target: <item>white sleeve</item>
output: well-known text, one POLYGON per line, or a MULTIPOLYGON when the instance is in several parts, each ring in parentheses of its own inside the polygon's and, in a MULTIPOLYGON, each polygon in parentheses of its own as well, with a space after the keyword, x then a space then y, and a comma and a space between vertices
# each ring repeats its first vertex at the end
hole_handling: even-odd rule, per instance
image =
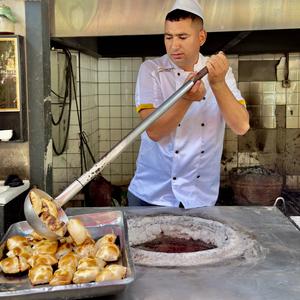
POLYGON ((161 91, 161 87, 159 82, 155 65, 149 60, 144 62, 140 67, 138 74, 136 85, 135 98, 136 107, 137 111, 146 108, 154 108, 158 107, 161 102, 162 96, 161 91))
POLYGON ((233 94, 237 101, 244 105, 246 105, 246 104, 245 100, 241 94, 240 90, 238 89, 236 81, 234 75, 232 71, 232 68, 230 67, 226 75, 225 79, 227 84, 229 88, 233 94))

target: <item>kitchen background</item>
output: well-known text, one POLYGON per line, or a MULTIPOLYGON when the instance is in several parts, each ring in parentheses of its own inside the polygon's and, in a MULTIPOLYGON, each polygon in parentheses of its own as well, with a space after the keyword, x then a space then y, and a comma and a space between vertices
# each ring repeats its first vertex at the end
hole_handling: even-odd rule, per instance
MULTIPOLYGON (((238 82, 239 87, 247 102, 247 107, 251 116, 251 129, 244 137, 238 137, 227 127, 224 142, 224 150, 221 167, 222 183, 223 187, 229 184, 228 173, 233 167, 263 166, 277 171, 285 176, 285 186, 289 189, 300 189, 300 169, 299 156, 295 155, 299 151, 300 143, 299 131, 300 125, 300 53, 289 53, 289 87, 283 87, 286 58, 285 54, 279 54, 235 55, 229 55, 230 63, 238 82), (263 65, 265 61, 275 61, 277 65, 271 76, 278 79, 272 81, 267 78, 259 81, 245 80, 246 74, 240 74, 244 79, 239 80, 239 63, 246 62, 250 67, 253 61, 263 65)), ((140 63, 149 57, 96 58, 83 54, 73 53, 77 87, 81 84, 82 110, 83 128, 85 132, 94 157, 98 160, 141 121, 135 111, 134 98, 135 82, 140 63)), ((75 102, 71 114, 70 132, 66 150, 61 156, 53 155, 53 175, 54 195, 58 194, 81 174, 81 169, 79 129, 75 102)), ((134 144, 122 153, 119 158, 106 167, 102 173, 107 180, 116 185, 127 185, 134 174, 136 159, 139 147, 139 139, 134 144)), ((51 86, 54 91, 61 91, 63 81, 59 79, 65 66, 64 57, 62 51, 52 50, 51 55, 51 86)), ((53 129, 53 138, 55 143, 59 138, 53 129)), ((94 165, 92 160, 89 156, 88 167, 94 165)))
MULTIPOLYGON (((23 178, 32 178, 31 183, 47 187, 54 197, 97 161, 141 121, 135 111, 134 100, 135 83, 140 64, 146 59, 162 54, 161 26, 165 12, 173 1, 152 1, 150 6, 147 1, 140 0, 138 5, 133 1, 111 1, 111 5, 103 1, 92 1, 85 7, 81 1, 24 1, 8 0, 0 2, 9 5, 17 16, 16 33, 26 37, 25 49, 27 68, 26 72, 29 140, 0 143, 0 176, 3 180, 9 173, 17 173, 23 178), (36 104, 45 103, 44 112, 36 111, 36 104), (39 76, 31 81, 34 69, 39 68, 39 76), (48 109, 55 125, 48 123, 48 109), (50 26, 44 19, 50 13, 50 26), (130 18, 132 11, 136 13, 136 18, 130 18), (47 78, 48 67, 52 78, 47 78), (146 7, 148 17, 143 19, 146 7), (38 83, 45 83, 42 87, 38 89, 38 83), (47 89, 49 84, 51 88, 50 96, 47 89), (35 57, 36 51, 43 55, 35 57), (42 142, 36 142, 40 137, 42 142), (39 94, 43 88, 43 95, 39 94)), ((221 1, 201 1, 207 12, 208 46, 203 48, 207 55, 223 48, 227 52, 240 89, 246 100, 250 118, 251 130, 244 136, 237 136, 227 129, 224 141, 224 148, 221 166, 221 188, 230 187, 229 172, 235 167, 261 166, 275 170, 283 176, 285 189, 296 191, 300 190, 300 46, 296 37, 299 32, 299 5, 294 1, 266 1, 262 4, 252 2, 247 4, 249 15, 240 14, 246 8, 237 4, 235 0, 221 1)), ((114 185, 121 186, 125 190, 134 173, 139 144, 139 140, 130 146, 113 162, 103 170, 102 175, 114 185)), ((73 205, 83 205, 84 194, 78 194, 73 205)))

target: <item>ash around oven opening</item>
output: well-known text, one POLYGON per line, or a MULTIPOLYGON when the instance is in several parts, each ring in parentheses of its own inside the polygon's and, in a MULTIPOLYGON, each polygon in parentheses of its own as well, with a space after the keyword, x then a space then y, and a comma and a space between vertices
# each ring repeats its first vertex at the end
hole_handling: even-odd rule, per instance
POLYGON ((143 250, 156 252, 175 253, 181 253, 190 252, 203 251, 212 249, 216 248, 216 246, 198 239, 199 240, 195 240, 191 238, 187 239, 176 237, 167 236, 162 232, 158 237, 150 241, 145 242, 141 244, 135 245, 135 247, 143 250))
POLYGON ((233 260, 237 260, 241 263, 246 263, 257 259, 262 253, 261 247, 257 243, 252 237, 235 230, 226 224, 221 223, 217 221, 191 216, 165 215, 158 215, 154 216, 135 216, 128 219, 128 229, 129 243, 134 263, 146 266, 171 267, 190 266, 213 264, 227 262, 233 260), (202 248, 204 242, 206 249, 202 248))

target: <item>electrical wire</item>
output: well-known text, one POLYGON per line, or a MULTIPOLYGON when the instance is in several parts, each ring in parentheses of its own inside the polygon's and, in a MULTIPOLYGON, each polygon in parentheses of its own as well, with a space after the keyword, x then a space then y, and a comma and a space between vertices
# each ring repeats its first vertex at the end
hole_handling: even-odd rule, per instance
POLYGON ((67 49, 63 49, 63 53, 64 52, 66 57, 65 76, 65 92, 63 97, 59 95, 51 89, 51 92, 58 97, 58 98, 63 99, 62 108, 59 117, 57 121, 54 120, 53 115, 53 113, 51 117, 52 123, 55 126, 59 125, 61 123, 64 113, 65 108, 67 103, 68 97, 69 99, 69 106, 71 106, 71 98, 69 94, 69 85, 71 78, 70 78, 72 67, 71 57, 69 57, 70 53, 68 53, 67 49))
POLYGON ((53 93, 64 99, 63 103, 62 104, 62 109, 60 113, 59 117, 57 121, 54 120, 53 116, 53 114, 51 118, 53 126, 58 126, 61 122, 63 118, 64 112, 67 105, 69 106, 67 122, 66 128, 66 132, 65 134, 62 148, 59 151, 53 139, 53 150, 55 154, 59 156, 60 155, 65 151, 68 139, 69 133, 71 115, 72 101, 72 80, 71 80, 73 75, 72 64, 72 59, 70 51, 64 47, 63 51, 65 55, 66 59, 65 72, 65 90, 64 97, 59 96, 59 95, 53 91, 51 90, 53 93), (68 102, 66 101, 69 100, 68 102))
MULTIPOLYGON (((84 172, 83 165, 86 172, 87 168, 87 160, 86 156, 85 149, 86 148, 94 164, 96 161, 90 148, 88 144, 88 138, 86 132, 83 130, 82 125, 81 87, 81 77, 79 72, 79 104, 76 89, 76 85, 75 78, 73 70, 72 61, 72 55, 69 49, 63 47, 63 51, 66 57, 65 74, 65 87, 64 96, 60 96, 59 94, 52 90, 50 91, 59 98, 63 99, 62 108, 58 119, 59 120, 55 121, 52 116, 52 123, 55 127, 60 124, 63 118, 64 111, 67 105, 69 105, 68 118, 64 140, 62 149, 59 152, 53 140, 53 149, 56 155, 61 155, 65 150, 67 143, 69 133, 71 112, 72 102, 72 91, 74 94, 74 99, 75 103, 78 122, 79 130, 80 147, 81 167, 81 175, 84 172)), ((79 59, 79 69, 80 71, 80 51, 78 55, 79 59)))

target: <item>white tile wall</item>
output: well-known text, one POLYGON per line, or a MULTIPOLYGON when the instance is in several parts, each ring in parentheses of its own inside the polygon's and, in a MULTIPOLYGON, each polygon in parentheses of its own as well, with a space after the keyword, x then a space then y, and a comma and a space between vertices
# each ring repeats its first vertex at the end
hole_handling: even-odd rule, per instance
MULTIPOLYGON (((99 116, 99 141, 100 157, 110 150, 114 145, 128 134, 140 121, 139 117, 135 110, 134 96, 135 90, 135 84, 137 73, 142 62, 142 58, 101 58, 98 60, 99 96, 99 104, 98 108, 99 116)), ((106 178, 115 184, 128 184, 134 173, 135 163, 139 142, 135 141, 135 147, 130 146, 113 162, 105 168, 102 172, 106 178)))

